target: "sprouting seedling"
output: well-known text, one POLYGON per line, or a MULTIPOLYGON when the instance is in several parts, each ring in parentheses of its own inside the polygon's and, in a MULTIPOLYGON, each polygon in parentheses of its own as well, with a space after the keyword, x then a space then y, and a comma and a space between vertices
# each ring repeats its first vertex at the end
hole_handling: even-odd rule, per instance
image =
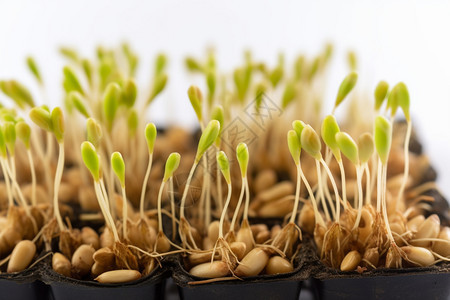
POLYGON ((297 93, 295 83, 294 81, 290 81, 286 83, 285 89, 282 97, 281 108, 284 109, 295 99, 297 93))
MULTIPOLYGON (((8 174, 6 170, 7 164, 7 149, 5 140, 2 127, 1 129, 0 127, 0 155, 1 157, 0 162, 3 174, 8 174)), ((4 175, 4 177, 8 198, 8 207, 9 205, 8 213, 8 215, 11 208, 12 208, 14 204, 13 199, 13 194, 11 190, 11 187, 9 177, 4 175)))
POLYGON ((230 171, 229 161, 225 153, 226 152, 221 151, 217 153, 217 161, 218 165, 227 184, 228 188, 227 198, 224 205, 220 219, 219 226, 219 239, 223 239, 224 238, 223 231, 223 224, 231 198, 232 192, 231 178, 230 171))
POLYGON ((375 105, 374 107, 376 112, 379 112, 380 109, 385 100, 388 93, 389 88, 389 84, 385 81, 380 81, 376 87, 374 93, 375 101, 375 105))
POLYGON ((216 74, 213 70, 209 70, 206 75, 206 81, 208 89, 208 107, 211 107, 213 103, 215 93, 216 89, 216 85, 217 81, 216 74))
MULTIPOLYGON (((220 126, 220 130, 218 135, 214 143, 217 150, 218 151, 220 150, 221 142, 221 135, 222 129, 224 126, 224 111, 222 106, 220 105, 216 105, 213 109, 211 113, 211 119, 219 121, 220 126)), ((217 165, 216 172, 216 177, 217 195, 218 193, 217 202, 217 206, 220 211, 223 208, 222 189, 222 182, 220 178, 220 170, 218 166, 217 165)))
POLYGON ((66 58, 74 63, 78 63, 79 59, 79 55, 77 51, 75 49, 68 47, 61 47, 59 50, 60 54, 66 58))
POLYGON ((356 84, 358 78, 358 74, 355 72, 351 72, 351 73, 347 75, 341 83, 336 98, 335 103, 332 114, 334 114, 334 113, 336 109, 340 104, 347 96, 349 94, 356 84))
MULTIPOLYGON (((322 124, 321 131, 321 135, 322 139, 333 154, 338 164, 340 169, 341 177, 342 195, 345 209, 347 206, 347 196, 346 192, 345 169, 342 161, 341 152, 338 144, 336 140, 336 134, 340 132, 340 129, 335 117, 333 115, 329 115, 324 118, 322 124)), ((336 211, 338 215, 340 211, 339 203, 337 203, 336 211)))
POLYGON ((166 162, 164 176, 162 181, 160 187, 158 195, 158 208, 157 206, 158 214, 158 224, 159 232, 163 234, 162 212, 161 214, 162 195, 165 185, 169 179, 170 180, 173 176, 174 172, 177 170, 180 163, 181 156, 178 152, 174 152, 169 155, 169 156, 166 162))
POLYGON ((246 192, 246 199, 244 209, 243 220, 248 220, 248 210, 250 199, 249 189, 248 185, 247 172, 249 160, 249 153, 247 145, 241 141, 236 148, 236 155, 240 169, 242 182, 241 186, 241 190, 238 202, 235 209, 230 227, 230 231, 234 231, 234 227, 243 198, 246 192))
POLYGON ((139 125, 139 117, 137 111, 134 109, 130 109, 129 113, 128 111, 127 122, 127 126, 129 133, 130 136, 133 137, 136 135, 136 132, 139 125))
POLYGON ((296 81, 297 81, 301 80, 304 76, 305 68, 305 57, 302 55, 301 55, 297 57, 297 58, 294 65, 294 77, 296 81))
POLYGON ((67 93, 71 91, 77 91, 84 96, 84 92, 78 78, 72 68, 68 66, 67 66, 63 68, 64 79, 63 84, 64 88, 67 93))
POLYGON ((158 54, 155 60, 155 76, 159 76, 162 75, 167 65, 167 57, 165 54, 161 53, 159 54, 158 54))
POLYGON ((191 57, 187 57, 185 60, 185 64, 188 70, 192 72, 203 72, 204 68, 195 58, 191 57))
POLYGON ((353 51, 348 51, 347 55, 347 59, 348 65, 351 71, 356 71, 357 67, 357 57, 355 52, 353 51))
POLYGON ((55 175, 54 181, 53 200, 54 214, 57 220, 59 227, 61 231, 65 229, 59 210, 59 203, 58 198, 59 188, 61 181, 63 171, 64 167, 64 137, 65 129, 64 118, 63 113, 60 107, 55 107, 50 114, 45 108, 33 108, 30 112, 30 117, 33 122, 44 130, 53 133, 59 145, 59 153, 57 165, 55 175))
POLYGON ((394 103, 397 103, 402 110, 404 114, 407 124, 407 128, 405 136, 404 145, 404 169, 403 178, 397 195, 396 202, 396 206, 400 201, 401 197, 402 197, 406 186, 409 173, 409 146, 411 135, 412 128, 412 124, 410 116, 410 98, 408 90, 406 86, 403 82, 399 82, 392 90, 389 98, 395 98, 391 101, 394 103))
POLYGON ((372 156, 374 151, 374 141, 372 135, 369 133, 364 133, 358 138, 357 142, 359 153, 359 161, 363 166, 365 171, 366 177, 366 205, 369 205, 371 202, 371 178, 368 163, 372 156))
POLYGON ((352 229, 352 231, 356 231, 360 223, 362 207, 363 199, 363 194, 361 180, 362 182, 362 174, 363 170, 360 163, 359 156, 360 158, 358 147, 356 143, 348 133, 342 132, 338 132, 336 135, 336 141, 341 151, 351 162, 355 166, 357 178, 358 197, 355 196, 355 207, 358 207, 356 220, 352 229), (358 198, 358 206, 356 206, 356 201, 358 198))
POLYGON ((313 192, 303 172, 301 167, 300 156, 302 147, 300 138, 305 125, 302 121, 297 120, 292 123, 293 130, 288 131, 287 136, 288 147, 297 169, 297 182, 296 195, 293 213, 290 220, 295 221, 295 217, 297 210, 300 193, 299 180, 300 182, 300 178, 304 183, 308 191, 312 204, 315 216, 315 222, 325 228, 326 227, 322 217, 318 210, 317 202, 313 192))
POLYGON ((193 108, 196 114, 198 120, 203 130, 203 119, 202 106, 203 98, 202 94, 200 90, 197 86, 190 86, 188 90, 188 95, 191 105, 193 108))
POLYGON ((93 146, 97 149, 99 148, 103 133, 100 125, 96 120, 92 118, 88 118, 86 122, 87 138, 88 141, 93 144, 93 146))
POLYGON ((31 176, 32 182, 32 191, 31 202, 34 207, 37 203, 36 198, 36 175, 33 158, 31 151, 30 143, 31 129, 29 125, 23 121, 19 121, 21 122, 16 123, 15 127, 17 135, 21 141, 22 141, 25 146, 30 167, 31 176))
POLYGON ((309 67, 308 66, 308 71, 307 78, 310 83, 314 78, 318 72, 320 68, 321 64, 322 57, 321 56, 317 56, 311 63, 309 67))
POLYGON ((137 95, 137 87, 136 83, 134 79, 130 79, 125 82, 125 83, 123 87, 121 101, 120 99, 120 104, 125 106, 129 108, 133 107, 136 101, 137 95))
POLYGON ((149 159, 144 179, 142 186, 142 188, 140 200, 140 215, 141 219, 145 219, 144 210, 144 202, 147 184, 148 182, 152 166, 154 148, 155 142, 157 135, 157 131, 156 127, 153 123, 149 123, 146 125, 145 132, 145 138, 147 143, 148 149, 149 159))
POLYGON ((382 212, 386 228, 387 228, 388 236, 390 242, 395 243, 390 229, 389 222, 387 214, 386 193, 386 188, 387 166, 391 145, 392 139, 392 126, 390 122, 383 116, 377 116, 375 120, 375 129, 374 134, 375 148, 378 155, 379 156, 377 180, 377 213, 382 212))
POLYGON ((114 239, 117 243, 119 241, 119 237, 117 231, 114 221, 109 211, 106 195, 102 193, 101 184, 102 177, 101 174, 100 159, 93 144, 87 141, 84 141, 81 146, 81 153, 83 161, 85 165, 90 172, 94 180, 94 188, 99 205, 103 215, 107 224, 110 228, 113 234, 114 239))
MULTIPOLYGON (((189 173, 185 186, 181 200, 180 205, 180 222, 184 222, 188 226, 187 220, 185 219, 185 215, 184 211, 189 188, 190 184, 196 168, 198 165, 203 155, 206 151, 214 142, 219 134, 220 130, 220 125, 219 121, 215 120, 211 120, 203 131, 198 144, 197 151, 194 162, 189 173)), ((184 233, 184 228, 180 225, 179 229, 181 238, 184 246, 186 243, 186 236, 184 233)), ((195 246, 192 238, 191 240, 195 246)))
POLYGON ((106 88, 103 98, 103 115, 105 119, 108 130, 111 131, 116 114, 121 96, 121 90, 120 86, 116 83, 110 83, 106 88))
POLYGON ((68 102, 72 104, 74 108, 76 108, 79 113, 85 117, 88 118, 90 117, 90 114, 88 109, 85 105, 85 100, 84 98, 79 92, 75 91, 71 91, 68 95, 68 102))
POLYGON ((32 56, 28 56, 26 60, 26 62, 27 66, 33 75, 41 86, 43 85, 43 81, 37 64, 33 57, 32 56))
POLYGON ((19 82, 15 80, 11 80, 7 81, 0 81, 0 90, 7 96, 12 99, 19 108, 23 109, 27 106, 32 107, 34 106, 34 101, 32 96, 28 89, 24 85, 19 82))
POLYGON ((261 105, 263 100, 264 93, 266 92, 267 88, 267 87, 264 83, 260 83, 256 86, 255 91, 255 110, 258 115, 260 112, 261 105))
POLYGON ((164 73, 157 76, 154 79, 151 93, 147 101, 147 106, 151 104, 156 97, 163 91, 167 83, 168 78, 167 74, 164 73))
POLYGON ((81 65, 85 76, 90 87, 92 87, 93 83, 93 80, 94 68, 90 60, 86 59, 84 59, 81 61, 81 65))
MULTIPOLYGON (((324 167, 330 180, 332 184, 335 196, 337 202, 340 202, 340 199, 337 187, 333 176, 329 168, 325 162, 322 157, 321 150, 321 143, 320 139, 318 135, 310 125, 306 125, 301 132, 300 143, 303 149, 315 159, 316 163, 316 168, 318 177, 318 181, 319 197, 321 197, 324 210, 327 216, 327 210, 326 205, 323 199, 323 188, 321 180, 321 170, 320 163, 324 167)), ((333 216, 338 221, 340 216, 339 216, 333 206, 332 200, 328 198, 329 205, 330 205, 333 216)))
POLYGON ((119 180, 121 188, 122 196, 122 201, 123 205, 122 209, 123 219, 123 235, 124 241, 128 239, 127 229, 128 217, 128 212, 126 192, 125 185, 125 164, 122 156, 120 152, 114 152, 111 156, 111 165, 114 172, 119 180))
POLYGON ((126 43, 125 42, 122 46, 122 50, 127 60, 128 64, 129 75, 130 77, 134 76, 135 73, 138 65, 139 60, 136 54, 131 50, 130 46, 126 43))

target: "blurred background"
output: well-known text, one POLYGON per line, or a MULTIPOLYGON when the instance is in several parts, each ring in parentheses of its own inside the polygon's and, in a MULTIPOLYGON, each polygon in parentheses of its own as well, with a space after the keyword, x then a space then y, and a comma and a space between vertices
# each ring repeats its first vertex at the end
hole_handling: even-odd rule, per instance
POLYGON ((387 80, 392 86, 399 81, 404 81, 410 90, 413 121, 432 161, 439 173, 439 183, 445 195, 450 196, 450 44, 450 2, 442 1, 268 1, 144 1, 79 0, 75 1, 0 1, 0 79, 19 79, 34 92, 38 93, 38 87, 26 68, 25 57, 30 54, 34 56, 41 68, 50 101, 56 105, 62 100, 62 68, 64 61, 57 51, 60 46, 73 46, 84 56, 93 57, 98 44, 113 47, 127 40, 141 58, 138 73, 138 86, 149 85, 153 59, 158 52, 166 52, 170 60, 168 72, 170 79, 166 90, 152 105, 152 121, 158 123, 178 123, 188 126, 195 126, 195 116, 186 95, 187 88, 198 80, 187 73, 183 63, 186 55, 198 57, 205 54, 208 47, 216 49, 219 69, 229 71, 243 61, 243 50, 253 50, 254 57, 274 65, 280 52, 284 52, 289 63, 300 53, 313 55, 319 52, 327 42, 333 43, 335 48, 325 93, 330 110, 341 79, 349 72, 345 57, 349 49, 357 52, 359 77, 357 88, 359 95, 372 97, 374 88, 379 80, 387 80))

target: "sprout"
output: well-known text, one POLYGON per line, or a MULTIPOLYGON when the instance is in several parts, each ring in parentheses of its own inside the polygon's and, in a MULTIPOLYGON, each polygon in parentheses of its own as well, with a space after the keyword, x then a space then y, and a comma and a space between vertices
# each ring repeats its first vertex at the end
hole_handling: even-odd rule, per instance
POLYGON ((403 82, 401 82, 396 85, 393 88, 389 96, 388 103, 390 102, 391 104, 391 116, 392 118, 395 114, 396 110, 399 105, 401 109, 402 109, 406 119, 409 123, 410 119, 409 107, 410 105, 410 99, 408 90, 406 86, 403 82))
POLYGON ((29 56, 26 60, 26 63, 29 69, 41 86, 43 83, 43 81, 38 67, 36 62, 33 57, 29 56))
POLYGON ((191 57, 187 57, 185 60, 185 64, 189 71, 194 72, 203 72, 203 68, 204 69, 201 65, 196 59, 191 57))
POLYGON ((94 68, 91 62, 87 59, 83 59, 81 63, 83 71, 90 86, 94 85, 93 84, 93 75, 94 71, 93 70, 94 68))
POLYGON ((82 95, 78 92, 77 91, 73 91, 68 94, 68 102, 74 106, 84 117, 89 118, 90 116, 88 110, 84 104, 85 100, 82 95))
POLYGON ((80 83, 74 71, 68 66, 67 66, 63 68, 64 78, 63 85, 67 93, 71 91, 77 91, 81 94, 84 95, 84 93, 80 83))
POLYGON ((129 132, 130 136, 134 137, 136 133, 137 129, 139 125, 139 119, 137 111, 135 109, 131 109, 128 114, 127 121, 127 125, 129 132))
POLYGON ((102 138, 102 130, 100 124, 94 119, 93 118, 89 118, 86 122, 87 134, 87 140, 96 148, 100 147, 100 142, 102 138))
POLYGON ((148 100, 147 101, 147 105, 150 105, 153 101, 164 89, 167 83, 168 78, 167 75, 168 74, 161 74, 157 76, 156 76, 153 83, 152 91, 148 100))
POLYGON ((52 123, 51 116, 48 110, 41 106, 42 107, 36 107, 32 108, 29 114, 31 120, 38 126, 42 129, 48 132, 52 132, 52 123))
POLYGON ((356 55, 354 51, 348 51, 347 55, 347 59, 349 67, 351 71, 355 71, 357 68, 357 59, 356 55))
POLYGON ((15 124, 12 122, 5 122, 3 126, 4 138, 6 146, 11 157, 15 157, 15 151, 16 133, 15 124))
POLYGON ((291 81, 286 84, 284 92, 282 97, 281 108, 284 109, 293 101, 296 96, 297 92, 296 93, 295 83, 292 81, 291 81))
POLYGON ((215 106, 211 113, 211 119, 219 121, 220 126, 220 130, 215 142, 216 147, 220 148, 221 139, 221 135, 222 129, 224 125, 224 114, 223 107, 220 105, 216 105, 218 106, 215 106))
POLYGON ((202 109, 202 103, 203 99, 202 94, 200 90, 197 86, 191 86, 188 90, 188 96, 192 106, 201 125, 203 120, 202 109))
POLYGON ((123 89, 122 91, 121 104, 123 104, 127 107, 129 108, 133 107, 136 101, 137 93, 137 87, 135 82, 133 79, 129 79, 125 84, 123 89))
POLYGON ((208 89, 208 101, 209 107, 211 107, 213 102, 214 96, 216 89, 216 83, 217 79, 216 78, 216 74, 212 71, 208 71, 206 77, 206 81, 208 89))
POLYGON ((300 80, 303 77, 305 69, 305 59, 303 55, 300 55, 296 60, 294 66, 294 71, 295 75, 294 77, 296 81, 300 80))
POLYGON ((198 163, 203 155, 206 151, 214 142, 217 138, 219 134, 220 130, 220 124, 218 120, 211 120, 203 132, 201 136, 198 144, 196 156, 195 158, 195 162, 198 163))
POLYGON ((119 85, 115 83, 110 83, 107 87, 103 97, 103 113, 105 120, 106 120, 108 129, 111 130, 114 121, 118 106, 120 97, 121 97, 121 90, 119 85))
POLYGON ((391 145, 392 135, 392 128, 390 122, 386 120, 383 116, 377 116, 375 120, 375 133, 374 137, 375 143, 375 147, 379 157, 383 165, 386 165, 389 155, 391 145))
POLYGON ((149 156, 149 159, 144 179, 142 186, 140 201, 140 213, 141 219, 145 219, 144 210, 144 200, 147 186, 152 166, 154 146, 157 135, 157 131, 156 127, 153 123, 149 123, 146 125, 145 132, 145 138, 147 143, 149 156))
POLYGON ((305 149, 305 151, 316 159, 320 160, 322 156, 320 150, 321 152, 321 142, 319 137, 312 127, 310 125, 306 125, 301 132, 300 144, 303 149, 305 149))
POLYGON ((26 87, 17 81, 13 80, 8 81, 0 81, 0 88, 4 94, 13 100, 19 107, 23 109, 27 106, 34 107, 34 102, 31 94, 26 87))
POLYGON ((61 47, 59 50, 60 54, 62 54, 65 58, 70 60, 75 63, 78 63, 79 59, 79 56, 76 50, 72 48, 66 47, 61 47))
POLYGON ((299 139, 297 133, 293 130, 289 130, 287 134, 288 147, 292 157, 296 165, 300 164, 300 159, 301 149, 299 139))
POLYGON ((99 157, 94 146, 91 142, 86 141, 82 143, 81 148, 81 153, 83 161, 88 170, 89 170, 95 181, 95 182, 99 182, 100 178, 100 166, 99 157))
POLYGON ((366 203, 368 206, 371 202, 371 183, 370 176, 371 176, 368 164, 369 159, 371 158, 375 149, 374 141, 372 135, 369 133, 364 133, 359 137, 357 142, 359 151, 359 158, 360 162, 364 165, 364 169, 366 174, 366 203))
POLYGON ((26 148, 29 163, 32 182, 32 191, 31 202, 34 207, 37 204, 36 197, 36 174, 35 170, 33 157, 31 151, 30 145, 31 129, 29 125, 23 121, 19 121, 15 126, 17 135, 19 138, 24 144, 26 148))
POLYGON ((375 110, 378 112, 380 109, 388 93, 389 85, 386 81, 380 81, 376 87, 375 90, 374 94, 375 100, 375 110))
POLYGON ((334 111, 347 96, 349 94, 356 84, 358 78, 358 74, 355 72, 351 72, 350 74, 345 77, 340 86, 338 92, 333 110, 333 114, 335 112, 334 111))
POLYGON ((217 162, 220 169, 227 183, 227 184, 231 184, 231 178, 230 173, 229 162, 227 157, 224 151, 221 151, 217 153, 217 162))
POLYGON ((274 88, 276 87, 283 77, 284 73, 284 69, 283 66, 277 66, 269 75, 269 80, 274 88))
POLYGON ((308 80, 308 81, 312 81, 313 77, 314 78, 318 71, 321 63, 321 57, 319 56, 314 59, 309 68, 307 76, 308 80))
POLYGON ((323 140, 327 146, 332 152, 338 162, 342 159, 341 158, 339 146, 336 140, 336 134, 340 132, 340 129, 336 120, 334 116, 333 115, 329 115, 327 116, 326 116, 322 123, 321 132, 321 136, 323 140))
POLYGON ((51 116, 53 133, 59 144, 63 143, 64 139, 65 126, 64 121, 63 113, 60 107, 57 107, 52 110, 51 116))
POLYGON ((240 168, 242 177, 246 177, 248 164, 249 160, 249 155, 248 148, 246 144, 241 142, 242 143, 239 143, 236 149, 236 154, 237 158, 240 168))
POLYGON ((300 147, 301 145, 301 140, 302 132, 306 125, 303 121, 297 120, 296 120, 292 122, 292 127, 293 129, 296 133, 299 139, 300 147))
POLYGON ((165 70, 167 63, 167 57, 165 54, 161 53, 157 55, 155 62, 155 76, 159 76, 162 75, 164 70, 165 70))
POLYGON ((350 135, 344 132, 338 132, 335 138, 341 152, 355 165, 359 165, 359 158, 358 147, 354 140, 352 139, 350 135))
POLYGON ((125 164, 122 155, 118 152, 114 152, 111 156, 111 165, 114 172, 120 181, 122 194, 122 200, 123 206, 122 210, 123 214, 123 236, 126 241, 128 239, 127 232, 128 213, 127 202, 125 187, 125 164))

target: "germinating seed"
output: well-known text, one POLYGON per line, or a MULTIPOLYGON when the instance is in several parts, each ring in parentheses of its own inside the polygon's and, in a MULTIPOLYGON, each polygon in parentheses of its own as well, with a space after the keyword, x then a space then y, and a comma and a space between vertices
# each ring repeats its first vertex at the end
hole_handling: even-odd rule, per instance
POLYGON ((401 247, 401 249, 406 255, 409 261, 420 266, 424 267, 432 265, 435 261, 435 259, 432 253, 427 249, 422 247, 410 246, 403 246, 405 247, 401 247))
POLYGON ((346 254, 346 255, 342 261, 341 265, 340 267, 341 271, 350 271, 355 270, 361 261, 361 256, 359 252, 355 250, 353 250, 346 254))
POLYGON ((98 235, 92 228, 88 227, 83 227, 81 231, 81 237, 83 244, 90 245, 95 249, 98 249, 100 244, 98 235))
POLYGON ((432 241, 414 241, 414 239, 420 239, 435 238, 439 235, 440 229, 440 222, 439 217, 435 214, 433 214, 428 217, 418 228, 417 232, 414 234, 413 239, 410 243, 415 246, 423 247, 427 247, 431 246, 432 241))
POLYGON ((285 258, 283 258, 279 256, 274 256, 269 259, 269 260, 266 267, 266 273, 271 275, 274 274, 281 274, 288 273, 293 271, 293 265, 285 258))
POLYGON ((141 273, 139 271, 133 270, 112 270, 114 271, 110 271, 103 273, 96 278, 94 279, 97 281, 101 283, 121 283, 133 281, 138 279, 141 277, 141 273))
POLYGON ((210 262, 203 263, 196 266, 192 268, 189 272, 191 275, 203 278, 216 278, 223 277, 227 276, 230 272, 228 265, 225 262, 221 261, 213 261, 212 263, 210 262))
POLYGON ((36 248, 35 244, 31 241, 27 240, 23 240, 18 243, 15 247, 11 254, 10 261, 9 259, 7 270, 8 273, 17 272, 24 270, 29 266, 32 260, 36 253, 36 248))
POLYGON ((267 251, 261 248, 255 248, 245 255, 245 256, 239 264, 237 268, 235 269, 234 274, 239 277, 244 277, 255 276, 259 274, 266 266, 269 259, 269 255, 268 255, 267 251))
POLYGON ((64 276, 69 277, 71 276, 71 264, 68 258, 66 257, 62 254, 58 252, 57 252, 53 254, 52 261, 52 267, 54 271, 64 276))
POLYGON ((442 256, 446 257, 450 257, 450 228, 448 227, 442 227, 442 228, 437 238, 443 240, 441 241, 433 241, 433 243, 432 250, 442 256))
POLYGON ((71 261, 74 271, 74 273, 82 277, 88 274, 89 273, 94 262, 93 256, 95 251, 95 250, 92 246, 88 245, 81 245, 81 246, 77 248, 72 257, 72 261, 71 261))

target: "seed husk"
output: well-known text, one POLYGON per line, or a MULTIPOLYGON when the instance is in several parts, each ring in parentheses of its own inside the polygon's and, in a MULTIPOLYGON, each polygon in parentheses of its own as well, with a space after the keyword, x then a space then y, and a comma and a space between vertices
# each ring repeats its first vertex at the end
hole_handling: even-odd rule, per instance
POLYGON ((36 248, 35 244, 31 241, 27 240, 22 240, 15 246, 13 251, 12 251, 10 259, 8 263, 7 272, 9 273, 18 272, 26 269, 30 264, 32 260, 36 253, 36 248))
POLYGON ((409 260, 415 264, 424 267, 434 264, 435 260, 435 259, 432 253, 427 249, 422 247, 410 246, 405 246, 400 249, 403 250, 409 260))
MULTIPOLYGON (((417 231, 414 235, 413 239, 418 239, 435 238, 439 235, 440 229, 440 221, 439 217, 435 214, 434 214, 432 215, 431 215, 419 226, 417 231)), ((412 245, 420 247, 427 247, 431 246, 432 241, 414 241, 414 240, 410 242, 412 245)))
POLYGON ((83 227, 81 231, 81 237, 83 244, 90 245, 95 249, 98 249, 100 244, 98 235, 92 228, 88 227, 83 227))
POLYGON ((240 277, 244 277, 255 276, 261 273, 261 272, 266 266, 269 259, 269 256, 266 250, 258 247, 251 250, 242 260, 234 272, 236 276, 240 277))
POLYGON ((228 267, 227 263, 226 263, 222 261, 214 261, 212 262, 208 262, 200 264, 192 268, 189 272, 191 275, 203 278, 216 278, 223 277, 228 275, 230 271, 228 267))
POLYGON ((138 279, 141 278, 141 274, 139 271, 133 270, 112 270, 114 271, 110 271, 103 273, 96 278, 94 279, 97 281, 101 283, 121 283, 133 281, 138 279))
POLYGON ((269 274, 281 274, 288 273, 293 271, 293 265, 285 258, 283 258, 279 256, 274 256, 269 259, 269 260, 266 267, 266 273, 269 274))
POLYGON ((236 239, 237 242, 241 242, 245 243, 246 247, 245 254, 246 254, 251 251, 254 247, 255 242, 253 236, 252 231, 249 225, 247 220, 242 221, 242 225, 237 234, 236 239))
POLYGON ((233 242, 230 244, 230 248, 232 251, 236 256, 238 260, 241 260, 244 256, 246 252, 246 244, 242 242, 233 242))
POLYGON ((348 252, 347 254, 344 258, 342 262, 340 267, 341 271, 350 271, 355 270, 361 261, 361 256, 359 252, 355 250, 348 252))
POLYGON ((407 228, 412 231, 415 232, 417 232, 419 226, 425 221, 425 217, 422 215, 418 215, 414 217, 407 222, 407 228))
POLYGON ((267 230, 266 230, 258 233, 255 238, 255 242, 258 244, 264 244, 268 239, 269 241, 270 236, 270 232, 267 230))
POLYGON ((444 241, 434 241, 433 243, 432 250, 442 256, 446 257, 450 257, 450 228, 448 227, 443 227, 440 232, 438 236, 438 239, 442 239, 444 241))
POLYGON ((73 269, 75 274, 81 277, 85 276, 89 273, 94 262, 93 256, 95 252, 95 250, 92 246, 88 245, 81 245, 81 246, 77 248, 72 257, 72 263, 73 269))
POLYGON ((63 255, 62 253, 57 252, 53 254, 52 261, 52 267, 54 271, 64 276, 69 277, 71 276, 71 264, 68 258, 63 255))

